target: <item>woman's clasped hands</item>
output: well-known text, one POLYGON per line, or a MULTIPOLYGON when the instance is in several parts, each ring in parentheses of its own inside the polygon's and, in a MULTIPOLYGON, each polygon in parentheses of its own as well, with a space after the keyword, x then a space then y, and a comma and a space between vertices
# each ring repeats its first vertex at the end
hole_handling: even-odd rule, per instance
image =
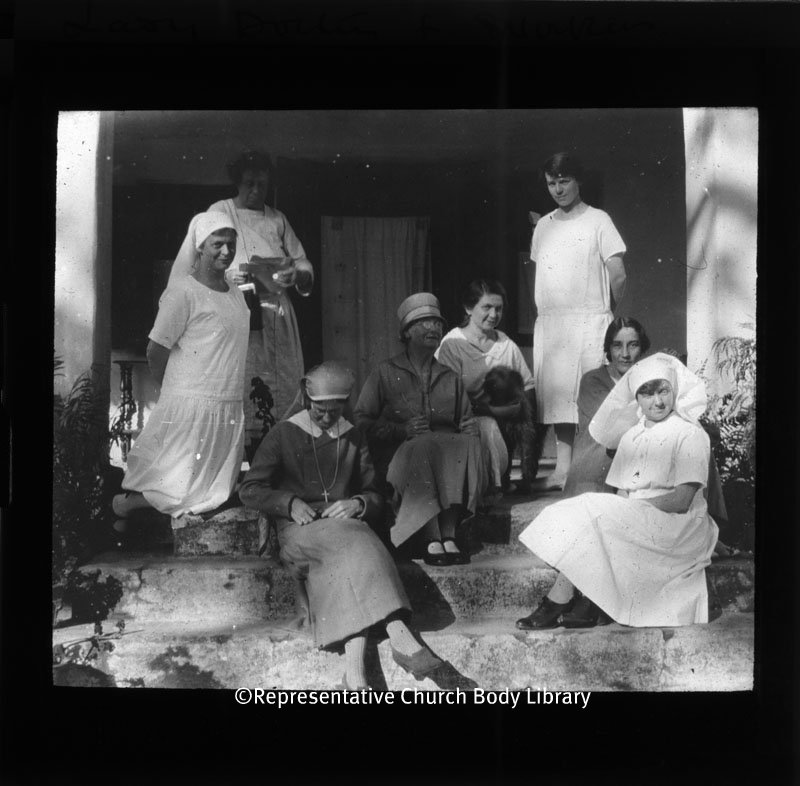
POLYGON ((479 437, 480 431, 478 423, 473 416, 469 415, 461 419, 459 426, 460 432, 465 435, 479 437))
POLYGON ((345 518, 356 519, 363 509, 363 502, 359 499, 344 499, 333 502, 319 514, 313 507, 298 497, 294 497, 290 507, 290 514, 292 519, 301 526, 308 524, 319 518, 345 518))
POLYGON ((429 420, 422 415, 418 415, 409 419, 405 424, 406 439, 411 439, 431 431, 429 420))

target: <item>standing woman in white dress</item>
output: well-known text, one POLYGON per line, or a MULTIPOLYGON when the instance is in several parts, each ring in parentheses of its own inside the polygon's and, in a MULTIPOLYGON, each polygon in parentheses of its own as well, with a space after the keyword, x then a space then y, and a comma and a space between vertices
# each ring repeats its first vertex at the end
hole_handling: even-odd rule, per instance
POLYGON ((194 216, 175 264, 187 270, 189 274, 173 278, 159 300, 159 309, 147 348, 148 365, 161 390, 157 403, 128 456, 127 469, 122 486, 128 493, 117 495, 112 502, 115 513, 124 518, 136 509, 152 507, 173 517, 173 527, 180 526, 183 514, 210 511, 225 503, 233 491, 242 462, 244 433, 242 394, 249 319, 247 306, 240 290, 226 281, 225 273, 235 256, 237 237, 231 221, 225 214, 208 212, 194 216))
POLYGON ((618 494, 587 493, 549 505, 520 535, 520 541, 559 573, 553 586, 533 613, 517 621, 517 627, 526 630, 556 627, 590 627, 604 622, 604 615, 620 623, 636 627, 689 625, 708 622, 708 598, 705 572, 717 542, 718 528, 708 513, 703 488, 707 483, 710 451, 710 439, 697 421, 707 407, 705 384, 674 357, 659 352, 635 364, 614 387, 592 420, 588 431, 601 444, 617 451, 605 483, 618 489, 618 494), (583 595, 575 601, 575 588, 583 595))
POLYGON ((227 275, 229 281, 237 285, 245 283, 245 274, 239 269, 241 264, 265 258, 292 258, 291 266, 276 274, 274 281, 265 283, 266 291, 259 292, 261 327, 257 318, 251 326, 244 386, 244 404, 248 442, 261 439, 261 422, 255 417, 256 406, 249 398, 252 377, 259 375, 270 388, 274 401, 274 416, 279 420, 290 414, 297 395, 299 381, 303 376, 305 369, 298 322, 287 290, 292 286, 304 297, 310 295, 314 279, 314 272, 301 243, 284 214, 266 204, 272 173, 271 158, 265 152, 244 152, 226 168, 237 193, 235 197, 214 203, 208 209, 227 213, 238 233, 237 253, 227 275))
POLYGON ((624 294, 626 275, 623 259, 626 246, 608 214, 583 202, 580 193, 584 170, 576 158, 566 153, 557 153, 544 163, 542 173, 551 196, 558 207, 539 221, 533 232, 530 260, 536 263, 534 298, 537 310, 533 341, 533 373, 539 406, 540 422, 554 425, 557 444, 557 462, 552 474, 538 482, 541 490, 562 489, 570 465, 578 415, 577 398, 581 376, 603 364, 603 336, 613 318, 611 296, 617 305, 624 294))

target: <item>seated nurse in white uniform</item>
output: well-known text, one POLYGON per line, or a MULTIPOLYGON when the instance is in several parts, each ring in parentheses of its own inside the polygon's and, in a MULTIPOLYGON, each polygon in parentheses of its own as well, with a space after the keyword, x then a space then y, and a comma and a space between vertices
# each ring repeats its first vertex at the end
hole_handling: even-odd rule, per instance
POLYGON ((708 600, 705 571, 717 542, 718 528, 708 513, 703 488, 707 482, 710 451, 709 438, 697 421, 707 407, 705 384, 673 356, 658 353, 635 364, 614 387, 593 418, 588 430, 599 443, 617 451, 605 482, 618 489, 617 495, 590 492, 558 502, 545 509, 520 535, 521 542, 558 572, 555 584, 532 614, 517 621, 517 627, 526 630, 558 627, 589 627, 612 620, 635 627, 688 625, 708 622, 708 600))

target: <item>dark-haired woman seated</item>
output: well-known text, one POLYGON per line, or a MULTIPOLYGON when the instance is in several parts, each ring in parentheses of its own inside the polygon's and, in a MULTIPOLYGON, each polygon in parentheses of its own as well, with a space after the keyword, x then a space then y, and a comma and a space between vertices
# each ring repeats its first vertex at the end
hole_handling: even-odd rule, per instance
POLYGON ((416 293, 403 301, 398 309, 401 339, 406 346, 402 352, 383 362, 370 374, 363 387, 355 409, 356 422, 367 433, 379 473, 393 487, 396 518, 390 534, 393 545, 401 545, 421 529, 427 541, 424 561, 432 565, 454 565, 467 563, 470 557, 456 543, 456 526, 470 513, 474 512, 486 484, 481 457, 477 425, 471 416, 469 400, 458 376, 433 358, 440 341, 444 322, 436 297, 429 293, 416 293))
POLYGON ((336 363, 324 363, 309 372, 302 382, 305 409, 275 426, 262 441, 238 493, 243 503, 271 517, 276 524, 281 559, 297 580, 306 581, 314 642, 321 648, 344 652, 347 663, 343 688, 356 690, 368 688, 364 659, 368 628, 379 623, 385 626, 396 664, 420 679, 445 663, 433 654, 407 625, 412 611, 392 557, 366 522, 382 512, 381 497, 375 485, 375 475, 364 435, 341 416, 355 380, 351 372, 336 363))
POLYGON ((444 337, 436 355, 439 362, 450 368, 458 374, 470 399, 480 431, 481 448, 490 482, 496 489, 509 486, 510 465, 515 444, 508 438, 512 432, 501 427, 502 421, 524 419, 527 429, 521 430, 522 472, 522 487, 529 486, 536 476, 538 457, 533 428, 536 406, 533 377, 519 347, 499 328, 508 299, 504 288, 499 282, 477 278, 469 283, 462 294, 462 304, 465 314, 462 325, 449 331, 444 337), (487 375, 494 369, 501 368, 518 373, 522 383, 518 406, 507 406, 493 404, 486 388, 487 375))
POLYGON ((583 375, 580 382, 577 404, 578 408, 578 425, 571 463, 564 488, 564 498, 587 492, 599 492, 613 490, 604 483, 612 462, 605 447, 594 440, 589 432, 589 424, 600 406, 614 386, 639 358, 649 350, 650 341, 643 327, 637 320, 626 317, 617 317, 608 327, 605 333, 603 347, 607 363, 583 375))

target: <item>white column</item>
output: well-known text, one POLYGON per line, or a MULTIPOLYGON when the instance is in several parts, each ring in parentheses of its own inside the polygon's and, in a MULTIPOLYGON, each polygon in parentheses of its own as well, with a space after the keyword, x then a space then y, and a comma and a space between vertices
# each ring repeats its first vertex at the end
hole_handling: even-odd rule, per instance
POLYGON ((59 113, 57 137, 55 287, 55 351, 64 361, 64 377, 55 380, 57 392, 66 392, 78 377, 97 363, 105 367, 101 374, 103 384, 108 385, 108 365, 110 361, 111 203, 113 116, 109 112, 77 111, 59 113))
POLYGON ((756 295, 758 113, 754 108, 693 108, 683 110, 686 166, 687 254, 687 346, 689 367, 696 372, 709 356, 714 341, 725 336, 754 336, 756 295))

